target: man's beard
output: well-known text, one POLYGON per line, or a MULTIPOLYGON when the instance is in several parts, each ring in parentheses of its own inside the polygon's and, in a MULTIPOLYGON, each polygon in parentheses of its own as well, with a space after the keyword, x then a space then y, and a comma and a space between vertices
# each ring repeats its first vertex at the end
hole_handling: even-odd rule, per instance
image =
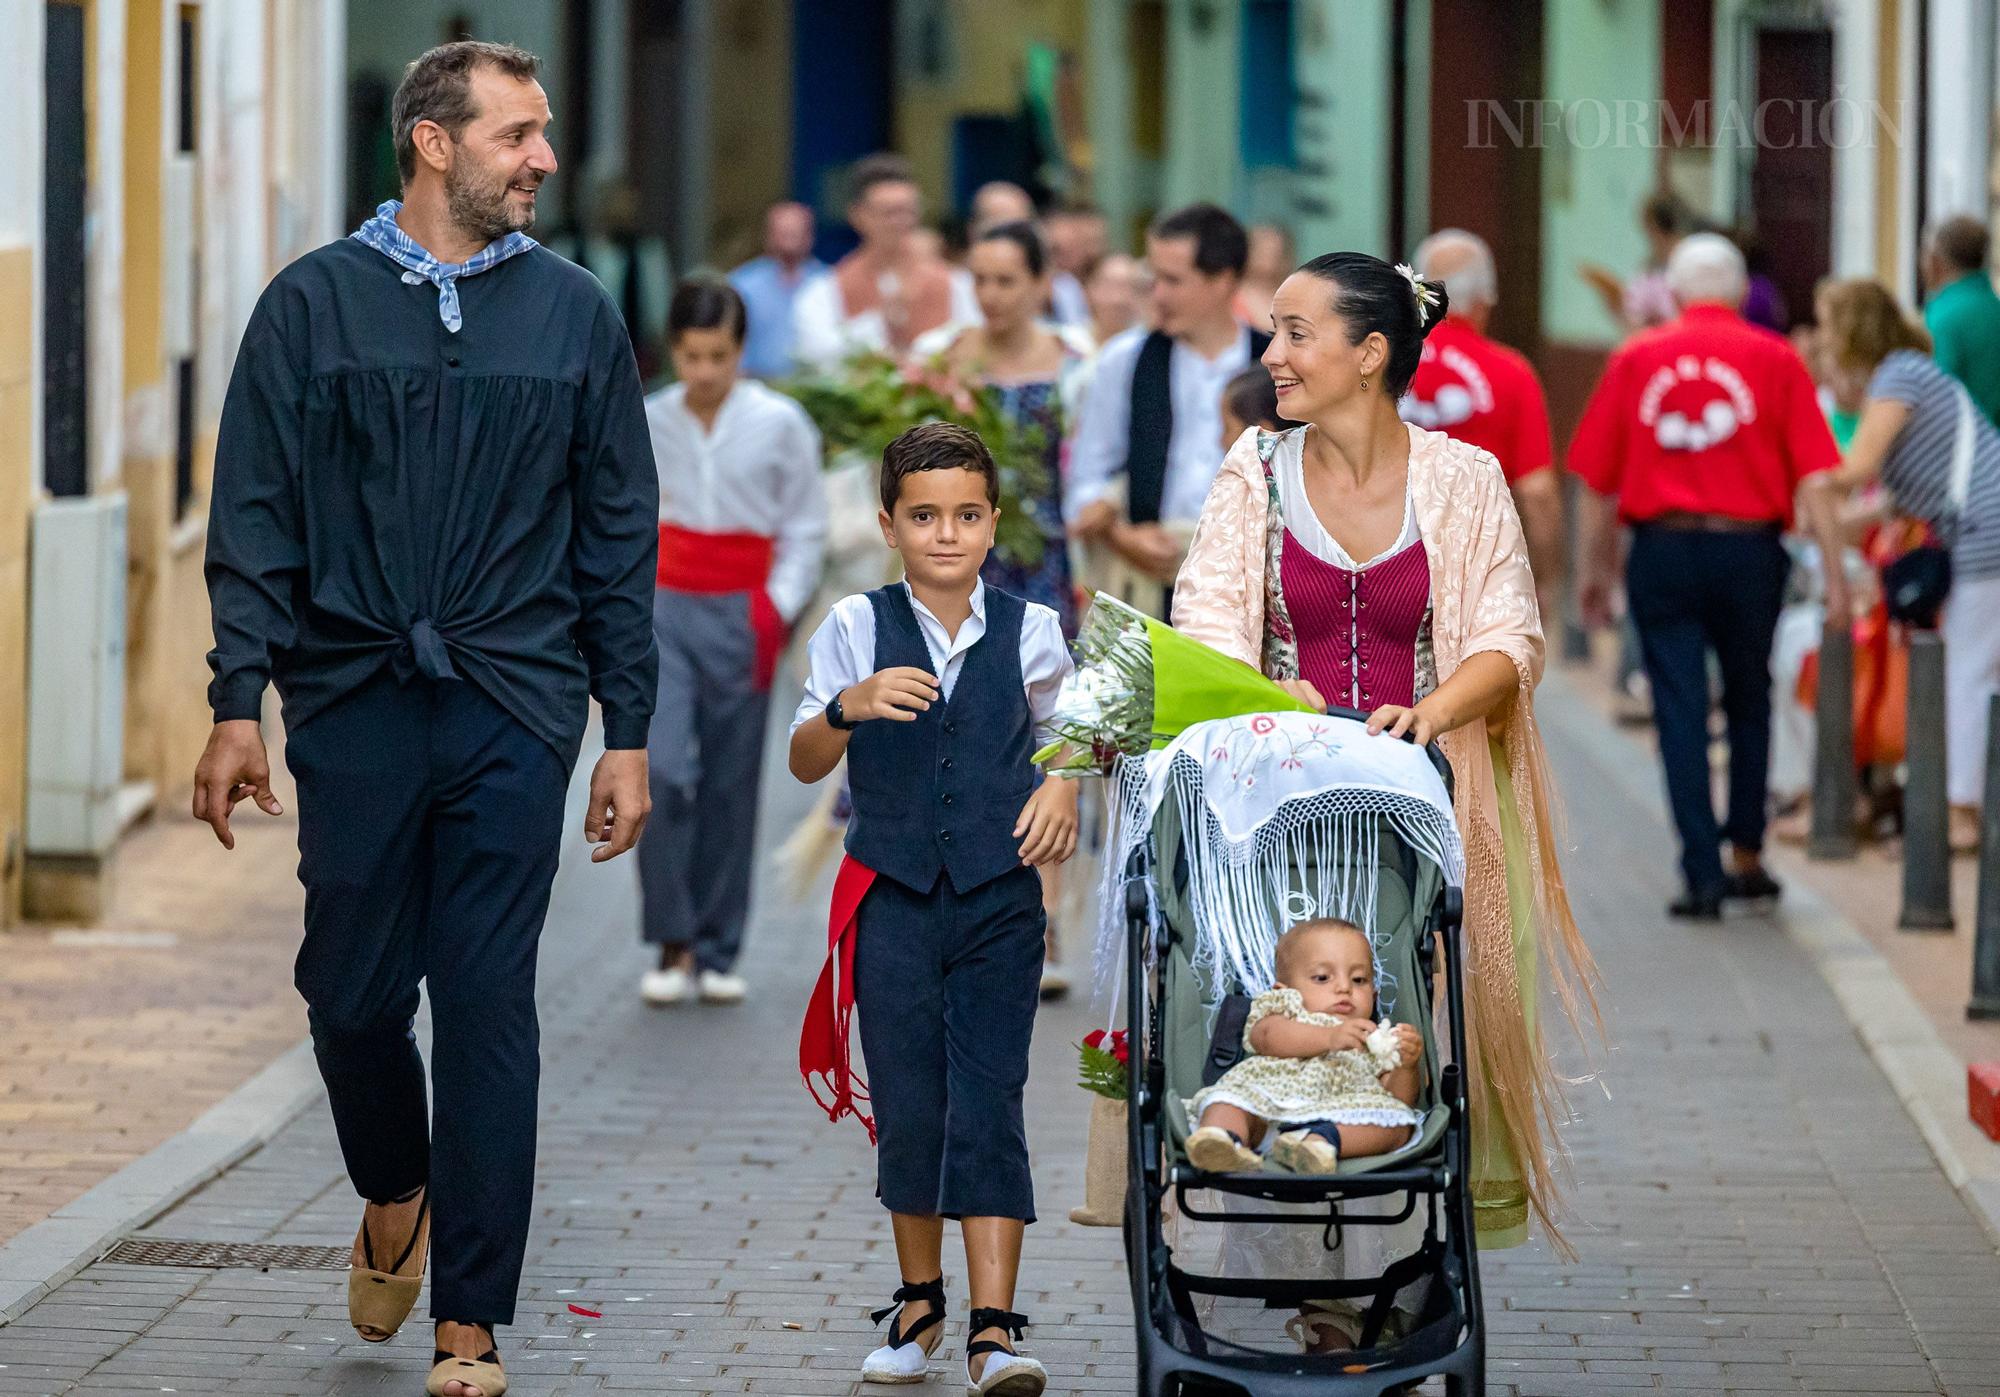
POLYGON ((510 178, 505 175, 487 175, 461 156, 445 171, 444 182, 448 213, 454 223, 467 234, 491 242, 532 227, 536 208, 531 204, 524 213, 516 213, 509 205, 510 178))

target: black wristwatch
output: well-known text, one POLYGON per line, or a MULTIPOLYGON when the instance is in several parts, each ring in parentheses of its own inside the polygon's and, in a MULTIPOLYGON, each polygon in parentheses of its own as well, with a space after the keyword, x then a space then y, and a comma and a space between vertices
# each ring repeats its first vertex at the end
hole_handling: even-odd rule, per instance
POLYGON ((842 708, 840 697, 837 693, 824 709, 824 715, 829 726, 838 731, 852 731, 858 724, 847 719, 842 708))

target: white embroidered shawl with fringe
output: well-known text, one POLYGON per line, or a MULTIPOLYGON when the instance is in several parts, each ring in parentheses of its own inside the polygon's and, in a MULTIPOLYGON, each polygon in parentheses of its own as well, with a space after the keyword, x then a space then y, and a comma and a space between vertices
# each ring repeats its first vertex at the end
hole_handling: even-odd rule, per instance
MULTIPOLYGON (((1123 886, 1131 856, 1150 837, 1157 814, 1172 801, 1189 847, 1187 900, 1197 934, 1195 965, 1215 971, 1212 982, 1238 981, 1251 995, 1269 988, 1276 940, 1287 926, 1319 916, 1341 917, 1375 934, 1377 842, 1384 824, 1458 886, 1464 881, 1464 858, 1450 794, 1425 752, 1407 741, 1369 733, 1358 720, 1301 713, 1230 717, 1193 725, 1165 748, 1120 765, 1110 797, 1113 824, 1107 834, 1097 964, 1100 991, 1116 984, 1125 942, 1123 886), (1302 885, 1293 870, 1307 871, 1302 885)), ((1384 1013, 1393 1009, 1393 984, 1381 983, 1384 1013)))

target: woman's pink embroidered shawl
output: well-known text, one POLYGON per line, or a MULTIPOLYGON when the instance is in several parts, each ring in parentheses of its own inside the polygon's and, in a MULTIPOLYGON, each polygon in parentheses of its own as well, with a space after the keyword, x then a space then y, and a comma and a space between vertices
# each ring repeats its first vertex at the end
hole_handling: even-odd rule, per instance
MULTIPOLYGON (((1505 655, 1517 668, 1519 692, 1486 726, 1504 752, 1535 895, 1534 942, 1572 1022, 1590 998, 1595 969, 1573 919, 1559 869, 1548 773, 1531 700, 1546 654, 1535 589, 1512 496, 1494 456, 1448 436, 1411 426, 1409 479, 1414 511, 1431 567, 1432 635, 1438 681, 1444 683, 1468 656, 1489 651, 1505 655)), ((1551 1171, 1563 1109, 1561 1090, 1518 976, 1492 749, 1478 726, 1466 726, 1440 739, 1454 774, 1456 811, 1467 855, 1466 936, 1470 947, 1471 1079, 1489 1081, 1493 1091, 1472 1091, 1475 1126, 1483 1135, 1498 1125, 1523 1173, 1530 1202, 1547 1227, 1558 1196, 1551 1171)), ((1296 677, 1296 659, 1281 601, 1267 617, 1267 596, 1283 534, 1252 428, 1230 449, 1206 503, 1177 583, 1173 613, 1175 628, 1278 679, 1296 677)))

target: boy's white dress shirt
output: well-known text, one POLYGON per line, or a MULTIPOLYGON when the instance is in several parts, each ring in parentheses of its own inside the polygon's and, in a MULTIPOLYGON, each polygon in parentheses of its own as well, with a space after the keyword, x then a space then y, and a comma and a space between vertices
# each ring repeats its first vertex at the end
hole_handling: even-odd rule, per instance
MULTIPOLYGON (((874 607, 865 593, 843 597, 807 643, 809 669, 803 698, 793 718, 792 731, 821 712, 836 695, 876 673, 874 607)), ((1074 665, 1055 610, 1032 602, 1026 604, 1020 635, 1020 665, 1031 713, 1039 731, 1053 712, 1063 681, 1074 665)), ((983 580, 976 582, 971 598, 971 612, 954 637, 912 592, 909 597, 945 699, 950 699, 967 652, 985 633, 986 588, 983 580)))

